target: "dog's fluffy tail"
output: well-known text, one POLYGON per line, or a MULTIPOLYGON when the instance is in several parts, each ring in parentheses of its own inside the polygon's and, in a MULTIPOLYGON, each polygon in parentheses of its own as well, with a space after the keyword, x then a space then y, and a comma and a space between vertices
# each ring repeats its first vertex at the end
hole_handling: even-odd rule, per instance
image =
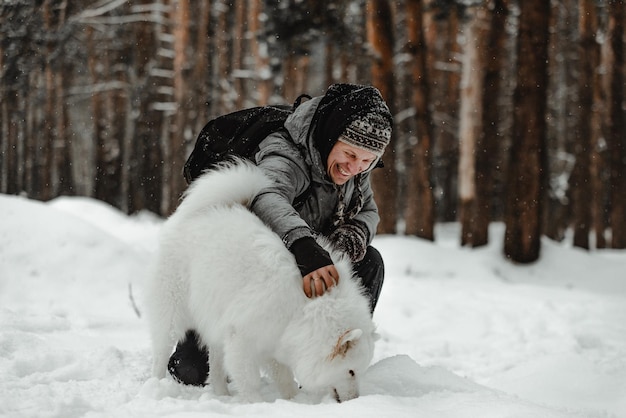
POLYGON ((221 164, 214 169, 208 170, 196 179, 192 183, 183 195, 183 200, 177 211, 192 212, 205 209, 213 206, 235 204, 240 204, 247 206, 262 189, 270 186, 272 182, 260 169, 251 162, 238 158, 233 158, 232 160, 221 164))

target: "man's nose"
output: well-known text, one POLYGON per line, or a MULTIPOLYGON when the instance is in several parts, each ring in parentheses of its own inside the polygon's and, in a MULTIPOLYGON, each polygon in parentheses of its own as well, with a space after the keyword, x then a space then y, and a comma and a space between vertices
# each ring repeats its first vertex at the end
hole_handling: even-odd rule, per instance
POLYGON ((356 168, 356 173, 354 174, 358 174, 364 171, 367 167, 365 163, 363 162, 359 162, 355 164, 356 168))
POLYGON ((348 165, 348 169, 350 174, 353 175, 360 173, 360 164, 357 162, 350 162, 348 165))

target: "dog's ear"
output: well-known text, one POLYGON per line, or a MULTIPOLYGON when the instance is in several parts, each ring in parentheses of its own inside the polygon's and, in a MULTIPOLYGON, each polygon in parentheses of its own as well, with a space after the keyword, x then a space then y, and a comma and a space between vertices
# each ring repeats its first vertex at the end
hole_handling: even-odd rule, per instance
POLYGON ((339 342, 342 346, 343 345, 347 344, 352 341, 356 341, 358 339, 362 336, 363 332, 361 329, 354 329, 346 332, 340 337, 339 342))
POLYGON ((362 336, 363 332, 361 329, 353 329, 345 332, 338 338, 337 342, 330 355, 329 358, 331 360, 338 356, 344 357, 352 345, 362 336))

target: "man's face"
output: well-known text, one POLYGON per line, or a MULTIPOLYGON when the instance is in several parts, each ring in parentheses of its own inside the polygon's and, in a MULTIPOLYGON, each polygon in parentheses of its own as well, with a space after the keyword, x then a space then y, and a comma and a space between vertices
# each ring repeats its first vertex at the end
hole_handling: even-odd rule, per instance
POLYGON ((369 168, 376 159, 376 155, 370 152, 352 146, 338 140, 329 153, 327 161, 328 175, 335 184, 340 185, 344 184, 353 177, 369 168))

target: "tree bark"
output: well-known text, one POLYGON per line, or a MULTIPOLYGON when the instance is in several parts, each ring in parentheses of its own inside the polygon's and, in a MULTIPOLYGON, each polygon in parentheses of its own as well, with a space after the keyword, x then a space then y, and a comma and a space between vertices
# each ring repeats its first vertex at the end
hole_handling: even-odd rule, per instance
POLYGON ((249 0, 249 12, 248 17, 250 37, 250 48, 251 52, 254 56, 255 79, 254 80, 255 101, 257 105, 267 105, 270 101, 271 94, 270 75, 270 65, 268 53, 268 46, 266 40, 260 40, 263 28, 261 17, 264 13, 262 0, 249 0))
POLYGON ((626 248, 626 130, 625 115, 623 106, 624 100, 624 34, 625 4, 623 0, 609 0, 609 37, 610 49, 613 60, 613 65, 609 67, 609 81, 610 85, 608 103, 609 126, 608 133, 608 143, 611 158, 610 165, 610 225, 612 234, 611 243, 612 248, 621 249, 626 248))
POLYGON ((460 21, 458 8, 454 7, 450 10, 447 22, 445 36, 446 40, 443 49, 445 54, 444 58, 446 65, 446 75, 443 81, 445 92, 441 111, 445 116, 441 123, 442 129, 440 134, 435 143, 439 150, 439 164, 443 179, 440 183, 442 198, 438 203, 441 207, 440 212, 441 220, 445 222, 453 222, 458 220, 458 194, 459 146, 457 121, 459 116, 460 85, 461 81, 462 65, 458 60, 462 53, 458 38, 460 21))
POLYGON ((550 79, 548 98, 548 116, 551 121, 548 127, 547 155, 549 160, 547 187, 544 199, 545 208, 544 212, 543 233, 548 237, 556 241, 563 241, 566 232, 571 225, 571 190, 568 183, 573 167, 573 158, 570 157, 576 124, 579 118, 577 90, 578 76, 577 62, 579 58, 577 45, 573 41, 578 35, 577 25, 573 24, 577 18, 578 12, 577 8, 578 0, 564 0, 560 2, 552 2, 551 24, 553 28, 550 43, 551 56, 556 57, 550 61, 550 79))
POLYGON ((235 108, 239 109, 246 106, 246 101, 250 99, 248 96, 248 87, 252 82, 247 76, 243 76, 249 71, 244 58, 249 54, 255 53, 249 47, 252 41, 247 39, 249 31, 248 30, 246 11, 248 0, 239 0, 231 7, 234 7, 234 17, 235 21, 232 27, 232 53, 231 55, 233 72, 232 76, 233 80, 233 88, 236 95, 235 104, 235 108))
POLYGON ((214 33, 215 50, 214 53, 214 67, 216 72, 213 76, 215 81, 215 87, 213 90, 213 100, 216 105, 211 115, 215 116, 236 110, 232 91, 231 79, 232 65, 232 56, 229 52, 229 43, 232 26, 229 22, 230 12, 230 7, 226 4, 225 0, 217 0, 221 5, 215 9, 219 11, 216 16, 217 22, 216 29, 214 33))
MULTIPOLYGON (((95 162, 94 198, 113 204, 116 202, 110 197, 110 184, 107 180, 107 173, 110 171, 108 167, 110 159, 108 156, 107 148, 105 112, 104 92, 98 91, 94 91, 91 96, 91 102, 93 119, 93 131, 96 155, 95 162)), ((95 39, 96 35, 94 28, 88 28, 87 33, 89 55, 87 59, 92 85, 96 86, 102 83, 99 67, 105 63, 107 59, 107 55, 103 48, 102 43, 95 39)))
POLYGON ((483 127, 483 87, 485 76, 485 52, 488 30, 487 9, 482 6, 477 6, 472 9, 465 31, 466 40, 461 83, 461 97, 459 131, 459 218, 462 227, 461 240, 461 245, 472 245, 474 229, 477 214, 475 208, 477 198, 476 193, 476 159, 478 140, 483 127))
POLYGON ((166 200, 163 213, 168 214, 172 213, 178 205, 185 183, 183 175, 183 168, 186 158, 185 134, 192 129, 190 121, 193 116, 194 108, 192 99, 193 93, 190 88, 190 84, 195 86, 196 80, 189 80, 193 61, 197 56, 189 54, 191 44, 190 23, 191 16, 189 0, 177 0, 177 6, 173 15, 174 22, 172 32, 174 39, 174 58, 173 63, 174 81, 174 101, 177 109, 173 119, 173 126, 168 134, 169 142, 169 161, 163 166, 167 173, 167 184, 164 193, 166 200))
POLYGON ((593 76, 595 69, 594 65, 597 46, 595 39, 595 6, 593 0, 579 0, 579 29, 580 33, 579 54, 580 59, 579 84, 578 92, 579 96, 579 107, 581 116, 578 120, 578 126, 576 131, 575 150, 576 161, 571 180, 573 195, 573 210, 574 246, 589 250, 589 237, 592 224, 591 213, 591 204, 595 199, 591 184, 592 180, 590 171, 592 147, 591 134, 591 118, 593 99, 593 76))
MULTIPOLYGON (((161 79, 155 73, 154 68, 161 70, 155 57, 157 49, 157 31, 161 29, 153 22, 142 22, 136 26, 136 44, 134 61, 138 63, 137 68, 138 83, 143 87, 133 99, 138 102, 138 115, 136 121, 134 148, 131 158, 134 162, 130 176, 130 192, 129 211, 133 212, 144 209, 160 214, 161 210, 163 173, 162 174, 163 152, 161 140, 161 132, 163 124, 163 114, 152 105, 161 100, 155 87, 160 85, 161 79)), ((152 12, 156 21, 161 21, 160 11, 156 10, 152 12)), ((143 4, 150 4, 152 0, 143 0, 143 4)))
POLYGON ((407 174, 408 178, 408 185, 405 216, 407 234, 414 235, 429 240, 434 240, 434 202, 430 176, 431 166, 432 120, 429 107, 430 101, 429 81, 426 62, 427 52, 423 29, 423 7, 422 0, 407 0, 408 42, 408 48, 412 58, 411 90, 413 91, 413 105, 415 109, 416 129, 417 142, 413 148, 407 174))
POLYGON ((506 227, 504 243, 504 255, 515 262, 524 263, 534 262, 539 258, 540 250, 542 192, 544 188, 545 162, 545 141, 546 123, 545 119, 547 82, 547 70, 549 31, 550 3, 543 0, 527 0, 520 3, 519 34, 517 53, 518 60, 517 83, 514 93, 514 116, 513 137, 508 174, 506 220, 506 227))
POLYGON ((66 94, 69 88, 68 76, 69 70, 63 65, 63 71, 56 73, 55 82, 55 100, 56 116, 55 120, 56 130, 56 143, 54 147, 53 161, 54 165, 54 173, 56 173, 56 195, 75 195, 75 183, 74 174, 72 168, 72 161, 71 148, 72 142, 67 140, 71 135, 69 131, 70 124, 68 112, 68 106, 65 100, 66 94))
MULTIPOLYGON (((18 135, 18 122, 14 116, 15 109, 18 109, 18 95, 8 89, 2 91, 4 96, 0 106, 1 132, 0 161, 1 172, 0 192, 10 194, 16 194, 23 190, 23 178, 18 174, 24 170, 18 169, 18 163, 22 157, 18 151, 18 144, 20 143, 18 135)), ((2 55, 2 50, 0 46, 0 55, 2 55)), ((3 60, 0 57, 0 66, 3 60)))
MULTIPOLYGON (((57 141, 55 119, 55 75, 52 66, 54 47, 54 40, 48 39, 46 43, 46 51, 44 72, 45 86, 45 96, 44 111, 42 125, 42 138, 44 143, 38 154, 41 165, 41 170, 39 174, 41 178, 41 189, 38 194, 38 198, 45 200, 51 199, 55 194, 54 186, 52 178, 53 170, 53 154, 54 146, 57 141)), ((42 11, 45 30, 49 33, 53 33, 55 29, 54 21, 52 0, 45 0, 42 5, 42 11)))
MULTIPOLYGON (((367 0, 367 37, 375 56, 372 66, 371 74, 372 84, 379 89, 394 115, 393 109, 395 101, 393 62, 394 40, 394 30, 391 6, 389 0, 367 0)), ((380 222, 378 228, 378 234, 392 234, 396 232, 398 202, 397 201, 397 182, 395 144, 394 137, 388 146, 383 157, 384 168, 375 170, 372 175, 372 185, 380 215, 380 222)))
POLYGON ((484 53, 484 77, 482 101, 482 128, 478 134, 475 157, 476 177, 476 192, 471 239, 471 246, 476 247, 487 245, 489 240, 489 225, 492 219, 495 178, 498 167, 502 167, 503 163, 501 160, 499 151, 503 138, 500 128, 501 101, 497 99, 503 96, 500 83, 503 58, 502 54, 505 49, 504 43, 506 35, 505 28, 508 11, 506 0, 491 0, 487 6, 489 10, 488 22, 489 28, 484 53))

